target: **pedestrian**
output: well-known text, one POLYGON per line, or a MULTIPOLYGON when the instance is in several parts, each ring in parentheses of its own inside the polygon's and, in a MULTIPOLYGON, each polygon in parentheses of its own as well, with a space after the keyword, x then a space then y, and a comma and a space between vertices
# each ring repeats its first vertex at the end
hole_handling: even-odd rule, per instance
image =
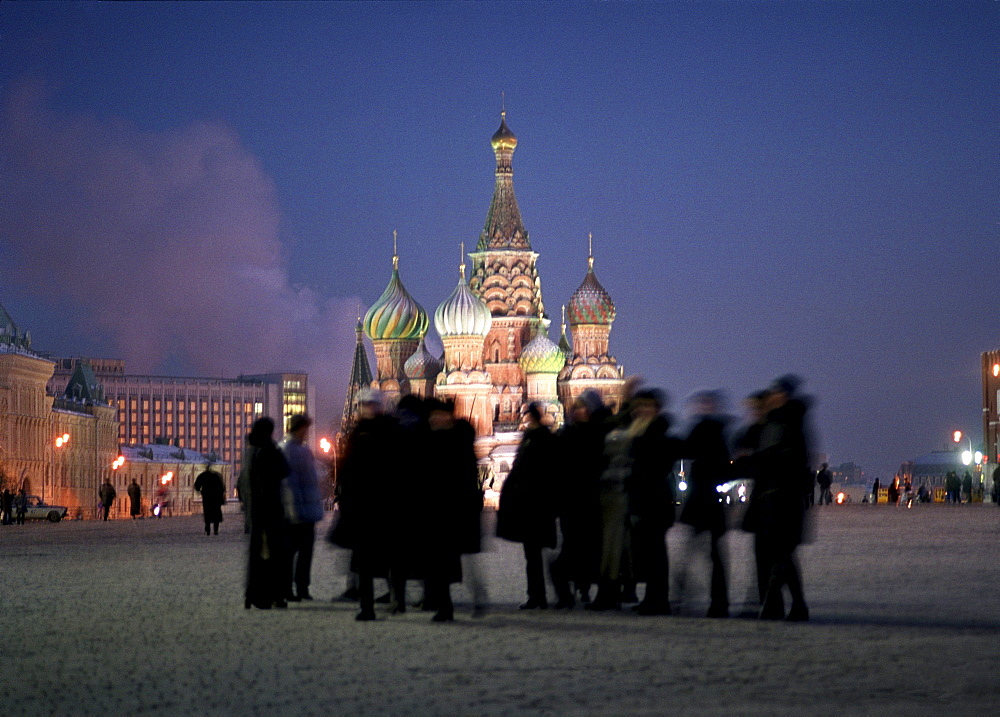
POLYGON ((340 515, 334 542, 352 550, 350 570, 358 575, 358 594, 360 610, 355 619, 361 621, 375 621, 374 577, 388 577, 390 559, 390 513, 386 506, 391 489, 404 467, 401 449, 403 439, 398 422, 394 417, 384 414, 382 393, 373 389, 363 389, 359 394, 359 420, 349 435, 339 475, 339 493, 340 515))
POLYGON ((877 505, 879 498, 879 494, 881 487, 881 483, 879 479, 875 478, 872 488, 872 503, 877 505))
POLYGON ((4 525, 11 525, 13 506, 13 493, 6 487, 0 495, 0 521, 4 525))
POLYGON ((255 421, 247 438, 248 449, 245 454, 247 459, 243 466, 250 497, 248 512, 250 516, 250 531, 245 598, 245 608, 254 606, 260 609, 287 608, 287 603, 284 598, 284 555, 285 547, 284 514, 281 497, 282 482, 288 473, 288 465, 273 440, 274 422, 269 417, 261 417, 255 421))
POLYGON ((453 621, 454 611, 449 585, 462 580, 461 554, 479 553, 480 548, 480 524, 483 496, 479 486, 478 469, 474 448, 475 431, 470 422, 454 417, 454 403, 432 399, 427 402, 428 428, 425 447, 429 462, 422 491, 426 508, 424 534, 427 596, 436 609, 433 622, 453 621))
POLYGON ((898 505, 900 494, 899 490, 900 486, 899 476, 895 475, 888 489, 888 503, 892 505, 898 505))
POLYGON ((965 502, 972 503, 972 493, 973 479, 971 474, 967 471, 966 471, 963 476, 961 485, 963 498, 965 502))
POLYGON ((701 391, 692 396, 690 403, 696 422, 684 442, 681 454, 692 461, 688 475, 688 490, 680 517, 680 521, 691 526, 696 534, 707 532, 710 538, 711 582, 711 597, 707 617, 714 618, 728 617, 729 602, 726 581, 726 572, 721 549, 721 540, 727 528, 725 510, 717 488, 729 480, 730 458, 724 430, 729 419, 722 414, 721 394, 717 391, 701 391))
POLYGON ((25 521, 28 504, 28 497, 25 489, 23 487, 19 492, 15 500, 16 525, 24 525, 25 521))
POLYGON ((669 601, 669 565, 666 544, 666 531, 674 524, 676 500, 672 469, 680 454, 681 442, 666 435, 670 425, 670 417, 662 412, 666 405, 666 395, 658 389, 645 389, 635 394, 630 407, 631 421, 628 427, 630 460, 628 473, 625 477, 625 491, 627 495, 627 514, 632 534, 632 550, 635 579, 646 584, 644 599, 632 609, 640 615, 668 615, 671 611, 669 601))
POLYGON ((103 520, 106 521, 109 519, 109 514, 116 496, 116 491, 109 479, 106 479, 99 489, 99 497, 103 512, 103 520))
POLYGON ((141 515, 141 496, 142 492, 140 487, 135 478, 133 478, 127 490, 127 494, 130 502, 130 517, 134 520, 141 515))
POLYGON ((285 480, 284 492, 288 537, 288 544, 286 572, 286 600, 295 602, 313 599, 309 591, 311 580, 311 567, 315 537, 315 524, 323 519, 324 513, 314 455, 305 440, 313 420, 307 415, 298 413, 290 418, 288 433, 282 442, 281 448, 289 467, 289 473, 285 480))
POLYGON ((569 609, 575 605, 575 594, 579 595, 584 604, 589 604, 591 586, 597 582, 599 573, 601 530, 600 477, 604 468, 604 440, 609 428, 608 421, 610 414, 600 394, 595 389, 587 389, 572 403, 569 421, 558 434, 559 462, 557 481, 556 503, 562 537, 562 545, 559 556, 553 561, 550 570, 557 598, 556 609, 569 609))
POLYGON ((526 563, 527 601, 520 605, 520 609, 546 609, 548 605, 546 592, 542 549, 556 547, 557 542, 554 488, 554 476, 556 469, 556 438, 547 426, 542 423, 543 410, 541 404, 533 401, 525 410, 526 427, 509 473, 501 489, 496 532, 497 536, 515 542, 522 543, 526 563))
POLYGON ((815 482, 820 489, 820 497, 819 501, 820 505, 830 505, 833 501, 831 489, 832 481, 832 475, 828 468, 828 464, 824 462, 819 470, 815 475, 815 482))
POLYGON ((226 501, 226 487, 222 475, 212 469, 212 463, 208 462, 204 471, 197 476, 193 487, 195 491, 201 494, 205 532, 209 536, 214 528, 214 534, 218 536, 219 526, 223 520, 222 507, 226 501))
POLYGON ((960 500, 961 479, 957 476, 957 472, 953 471, 949 471, 946 475, 945 481, 946 495, 947 502, 954 504, 958 504, 960 500))
POLYGON ((761 598, 760 619, 785 619, 783 588, 787 585, 791 598, 791 606, 786 619, 793 621, 808 621, 808 612, 795 552, 799 544, 803 541, 805 512, 800 490, 809 470, 809 453, 806 418, 809 402, 797 394, 800 379, 791 375, 778 378, 769 389, 765 405, 767 414, 759 439, 757 450, 747 460, 755 482, 744 521, 744 529, 755 534, 755 548, 759 577, 766 576, 766 587, 761 598))

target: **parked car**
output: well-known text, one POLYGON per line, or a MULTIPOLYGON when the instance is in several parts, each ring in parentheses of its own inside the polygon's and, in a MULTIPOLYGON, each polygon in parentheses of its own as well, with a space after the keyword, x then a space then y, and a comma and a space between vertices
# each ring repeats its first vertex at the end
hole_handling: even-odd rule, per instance
POLYGON ((48 505, 38 496, 27 496, 27 507, 25 517, 26 519, 41 520, 48 520, 51 522, 59 522, 68 513, 68 508, 60 506, 48 505))

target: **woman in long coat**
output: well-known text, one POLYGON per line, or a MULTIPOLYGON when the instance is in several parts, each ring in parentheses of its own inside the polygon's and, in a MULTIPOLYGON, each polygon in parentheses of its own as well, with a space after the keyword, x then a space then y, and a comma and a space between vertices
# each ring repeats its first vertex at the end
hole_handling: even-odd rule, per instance
POLYGON ((281 496, 281 484, 289 471, 286 461, 272 438, 275 423, 269 418, 263 417, 255 421, 247 438, 248 446, 243 467, 250 493, 249 511, 250 537, 245 604, 248 609, 253 605, 261 609, 288 607, 285 601, 284 564, 285 537, 284 526, 284 512, 281 496))
POLYGON ((689 489, 679 521, 692 526, 696 534, 710 532, 710 555, 712 564, 711 599, 707 617, 728 617, 728 598, 725 569, 720 548, 720 541, 726 530, 726 515, 717 487, 728 480, 730 457, 724 433, 727 419, 719 414, 719 395, 713 391, 702 391, 691 398, 693 412, 698 418, 683 445, 683 456, 692 460, 688 478, 689 489))
POLYGON ((526 563, 528 601, 520 605, 520 609, 544 609, 548 607, 546 596, 542 548, 554 548, 557 543, 554 487, 556 439, 548 427, 541 423, 542 413, 538 403, 528 405, 527 416, 528 423, 509 474, 502 487, 496 529, 496 536, 523 544, 526 563))

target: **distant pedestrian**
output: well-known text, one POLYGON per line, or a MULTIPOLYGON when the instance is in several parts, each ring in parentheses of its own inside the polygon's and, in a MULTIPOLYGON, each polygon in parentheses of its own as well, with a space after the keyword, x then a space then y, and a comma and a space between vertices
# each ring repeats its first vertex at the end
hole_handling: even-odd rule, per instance
POLYGON ((285 515, 288 526, 288 544, 286 572, 286 599, 295 602, 313 599, 309 590, 311 579, 311 568, 315 538, 315 524, 323 519, 324 513, 314 455, 305 441, 313 419, 304 414, 296 414, 289 419, 289 431, 280 445, 289 467, 289 473, 285 480, 285 515))
POLYGON ((881 481, 877 478, 873 481, 872 492, 872 503, 877 504, 879 499, 879 495, 881 487, 881 481))
POLYGON ((134 520, 141 515, 141 497, 142 493, 141 488, 134 477, 127 489, 127 493, 130 501, 130 514, 132 519, 134 520))
POLYGON ((213 470, 209 462, 204 471, 197 476, 193 487, 195 491, 201 494, 205 532, 207 536, 211 533, 210 528, 214 529, 214 534, 218 536, 219 526, 223 520, 222 507, 226 501, 226 489, 224 480, 221 474, 213 470))
POLYGON ((895 475, 888 489, 888 503, 892 505, 898 504, 900 493, 900 485, 899 476, 895 475))
POLYGON ((815 473, 815 481, 820 490, 819 505, 830 505, 833 501, 831 489, 832 481, 832 475, 828 468, 828 463, 822 463, 820 470, 815 473))
POLYGON ((117 494, 115 489, 109 479, 106 479, 99 490, 99 497, 103 512, 103 520, 106 521, 109 519, 109 514, 117 494))
POLYGON ((28 503, 28 497, 25 489, 23 487, 19 492, 15 500, 15 504, 16 524, 20 525, 24 525, 25 521, 28 503))
POLYGON ((720 544, 727 527, 725 512, 717 487, 729 479, 730 457, 725 437, 725 427, 729 419, 722 414, 720 394, 716 391, 700 391, 689 400, 696 421, 682 447, 684 457, 692 460, 688 478, 688 491, 679 521, 692 526, 696 535, 707 531, 710 537, 711 581, 711 600, 707 618, 728 618, 728 596, 725 569, 720 544))
POLYGON ((12 521, 13 503, 13 494, 9 489, 5 488, 0 496, 0 521, 4 525, 10 525, 12 521))
POLYGON ((953 471, 949 471, 946 475, 945 479, 946 501, 952 504, 956 504, 960 503, 961 479, 957 476, 957 472, 953 471))
POLYGON ((962 492, 964 501, 970 503, 972 502, 972 495, 973 479, 971 474, 967 471, 966 471, 962 479, 962 492))
POLYGON ((556 439, 548 427, 542 423, 542 406, 537 403, 530 403, 525 414, 527 424, 510 471, 501 490, 496 531, 497 536, 515 542, 522 543, 526 563, 527 601, 520 605, 520 609, 546 609, 548 605, 546 593, 543 559, 543 548, 555 548, 557 543, 554 483, 556 464, 556 439))
POLYGON ((285 545, 284 514, 281 497, 282 482, 288 473, 287 463, 273 440, 274 423, 269 417, 261 417, 255 421, 247 438, 248 448, 243 469, 247 474, 246 482, 251 497, 249 505, 251 531, 250 536, 245 599, 245 608, 253 606, 263 609, 288 607, 284 597, 284 557, 285 545))

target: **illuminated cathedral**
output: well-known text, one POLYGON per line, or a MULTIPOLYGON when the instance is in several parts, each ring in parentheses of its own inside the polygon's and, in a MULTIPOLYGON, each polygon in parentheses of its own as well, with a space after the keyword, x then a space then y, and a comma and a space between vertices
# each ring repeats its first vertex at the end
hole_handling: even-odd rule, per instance
POLYGON ((471 422, 476 431, 477 455, 484 472, 498 488, 506 476, 516 451, 525 408, 531 402, 540 402, 555 428, 561 425, 573 400, 588 388, 598 391, 612 411, 620 406, 624 372, 609 351, 609 335, 616 314, 613 300, 595 276, 592 243, 585 277, 564 308, 560 343, 551 341, 536 261, 539 255, 532 249, 514 193, 512 157, 518 142, 501 112, 501 124, 490 140, 496 159, 495 189, 475 251, 468 254, 472 269, 468 277, 464 245, 455 290, 434 310, 433 323, 444 347, 444 357, 436 358, 426 349, 425 338, 431 322, 426 310, 407 293, 400 278, 399 259, 394 241, 391 278, 384 292, 359 321, 354 365, 341 428, 343 436, 352 427, 357 409, 357 391, 364 387, 379 388, 390 402, 408 394, 454 401, 457 415, 471 422), (374 378, 368 364, 361 333, 372 341, 377 362, 374 378))

